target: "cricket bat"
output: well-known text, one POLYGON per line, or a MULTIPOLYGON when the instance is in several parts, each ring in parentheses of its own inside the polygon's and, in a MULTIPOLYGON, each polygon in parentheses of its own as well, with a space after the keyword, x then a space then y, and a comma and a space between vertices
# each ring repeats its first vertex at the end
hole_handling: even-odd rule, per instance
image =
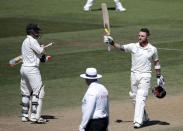
MULTIPOLYGON (((110 35, 110 28, 109 15, 107 7, 107 4, 106 3, 102 3, 101 6, 103 18, 103 23, 105 35, 110 35)), ((111 46, 112 45, 108 44, 108 51, 111 51, 111 46)))
MULTIPOLYGON (((13 67, 22 62, 22 56, 20 55, 16 57, 11 59, 10 61, 9 59, 9 64, 12 68, 13 67)), ((44 46, 44 48, 47 48, 53 45, 54 42, 52 42, 44 46)))
POLYGON ((11 59, 9 62, 9 64, 12 68, 13 67, 22 62, 22 56, 20 55, 16 57, 11 59))

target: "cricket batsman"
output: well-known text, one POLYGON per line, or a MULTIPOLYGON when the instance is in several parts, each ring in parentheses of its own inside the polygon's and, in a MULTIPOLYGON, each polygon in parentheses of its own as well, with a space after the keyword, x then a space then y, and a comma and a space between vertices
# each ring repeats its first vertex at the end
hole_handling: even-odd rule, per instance
POLYGON ((157 79, 157 83, 159 86, 163 86, 165 84, 163 76, 161 74, 161 69, 160 62, 158 56, 157 48, 153 46, 153 45, 149 43, 149 39, 150 33, 148 29, 146 28, 141 28, 138 34, 138 41, 139 42, 122 45, 119 44, 114 42, 113 38, 110 36, 104 36, 104 43, 109 44, 116 48, 128 53, 131 53, 131 65, 131 89, 129 93, 130 98, 131 98, 135 108, 134 115, 134 121, 133 119, 134 128, 138 128, 142 127, 145 123, 149 121, 149 118, 146 110, 145 109, 145 103, 147 99, 148 95, 148 91, 151 86, 151 68, 153 64, 156 74, 157 79))
POLYGON ((23 42, 22 45, 21 49, 22 61, 22 65, 20 70, 21 78, 20 86, 22 98, 22 122, 26 122, 29 121, 37 123, 44 123, 47 121, 41 117, 42 103, 44 96, 45 93, 44 88, 44 84, 43 84, 40 72, 39 67, 40 62, 46 62, 47 60, 47 56, 46 58, 44 46, 41 46, 38 42, 39 37, 40 39, 40 30, 41 30, 37 24, 31 24, 28 24, 26 28, 27 36, 23 42), (30 115, 29 117, 29 111, 31 110, 30 115))

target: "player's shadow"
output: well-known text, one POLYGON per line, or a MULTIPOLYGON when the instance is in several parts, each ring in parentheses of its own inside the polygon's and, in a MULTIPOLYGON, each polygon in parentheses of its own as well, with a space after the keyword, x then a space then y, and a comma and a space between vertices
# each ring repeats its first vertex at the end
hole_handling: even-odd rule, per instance
POLYGON ((129 123, 130 121, 130 123, 134 121, 124 120, 118 119, 114 121, 117 123, 129 123))
MULTIPOLYGON (((158 120, 151 120, 149 121, 145 123, 144 123, 143 127, 151 126, 156 125, 170 125, 170 123, 158 120)), ((119 123, 121 123, 126 122, 124 123, 128 122, 132 122, 134 121, 130 121, 118 119, 114 122, 119 123)))
POLYGON ((42 115, 41 117, 44 119, 50 120, 53 119, 59 119, 55 117, 56 116, 48 115, 42 115))
POLYGON ((46 124, 52 119, 59 119, 54 116, 50 115, 41 115, 41 118, 45 119, 45 121, 37 122, 31 122, 31 124, 46 124))
POLYGON ((170 125, 170 123, 164 121, 156 120, 150 120, 150 121, 144 124, 143 127, 151 126, 156 125, 170 125))
MULTIPOLYGON (((103 9, 99 8, 97 9, 91 9, 91 11, 101 11, 103 9)), ((106 9, 111 10, 115 10, 115 7, 109 7, 106 9)))

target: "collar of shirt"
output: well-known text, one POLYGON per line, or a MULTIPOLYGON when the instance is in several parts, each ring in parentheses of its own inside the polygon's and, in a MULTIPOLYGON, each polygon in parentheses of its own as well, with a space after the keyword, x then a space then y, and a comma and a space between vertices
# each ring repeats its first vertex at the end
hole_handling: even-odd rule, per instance
POLYGON ((99 83, 98 79, 97 81, 95 81, 91 83, 90 83, 89 87, 91 84, 97 84, 95 83, 99 84, 99 83))
POLYGON ((27 35, 27 39, 28 38, 36 40, 35 38, 30 35, 27 35))
POLYGON ((139 44, 141 43, 137 43, 137 46, 142 49, 147 50, 149 48, 150 44, 149 42, 145 47, 143 47, 139 44))

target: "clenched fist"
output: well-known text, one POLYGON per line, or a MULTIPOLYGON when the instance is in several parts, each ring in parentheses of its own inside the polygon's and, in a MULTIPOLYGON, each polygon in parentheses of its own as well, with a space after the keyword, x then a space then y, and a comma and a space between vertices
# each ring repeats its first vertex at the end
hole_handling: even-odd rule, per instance
POLYGON ((112 37, 108 35, 104 35, 104 43, 112 45, 114 45, 114 41, 112 37))

